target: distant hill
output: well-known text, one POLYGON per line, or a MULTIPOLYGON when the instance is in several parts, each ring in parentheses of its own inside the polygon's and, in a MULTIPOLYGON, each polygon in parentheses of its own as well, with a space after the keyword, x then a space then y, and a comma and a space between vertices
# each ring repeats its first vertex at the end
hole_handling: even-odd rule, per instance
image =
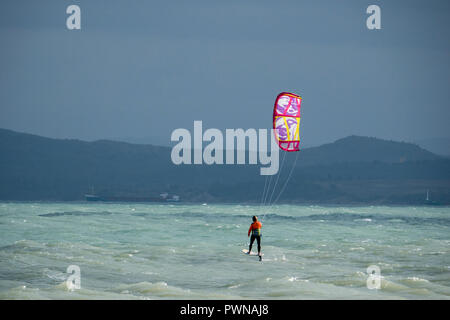
MULTIPOLYGON (((260 202, 266 178, 259 175, 259 165, 211 165, 173 165, 170 158, 171 148, 149 145, 141 145, 105 140, 90 142, 68 139, 55 139, 0 129, 0 200, 84 200, 84 194, 94 187, 97 194, 119 196, 147 196, 167 192, 178 194, 186 201, 219 202, 260 202)), ((434 200, 450 205, 450 160, 436 155, 413 144, 356 136, 350 136, 322 146, 301 150, 298 155, 297 166, 292 172, 292 177, 284 192, 280 193, 279 202, 310 203, 397 203, 422 204, 428 188, 434 200)), ((296 154, 290 153, 280 174, 278 191, 286 180, 296 154)))
POLYGON ((377 161, 389 163, 401 163, 409 161, 418 161, 437 160, 442 158, 414 144, 402 142, 389 141, 376 138, 357 136, 350 136, 338 140, 334 142, 315 147, 304 149, 301 154, 301 159, 298 163, 302 166, 321 164, 328 164, 350 162, 370 162, 377 161))
POLYGON ((426 149, 436 154, 448 157, 450 157, 450 138, 446 138, 442 137, 440 138, 426 138, 415 141, 415 143, 416 143, 426 149))

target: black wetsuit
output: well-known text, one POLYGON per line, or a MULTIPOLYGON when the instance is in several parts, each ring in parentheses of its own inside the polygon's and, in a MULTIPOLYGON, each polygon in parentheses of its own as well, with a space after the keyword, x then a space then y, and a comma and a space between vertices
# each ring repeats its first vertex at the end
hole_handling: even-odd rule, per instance
POLYGON ((253 233, 252 233, 250 241, 249 252, 251 252, 252 246, 256 238, 258 249, 258 253, 260 253, 261 249, 261 234, 257 235, 253 233))

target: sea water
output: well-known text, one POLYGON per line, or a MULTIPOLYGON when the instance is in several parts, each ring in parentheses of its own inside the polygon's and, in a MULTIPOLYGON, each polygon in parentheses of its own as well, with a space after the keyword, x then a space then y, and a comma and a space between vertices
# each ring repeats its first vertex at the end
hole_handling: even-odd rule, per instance
POLYGON ((281 205, 270 208, 256 205, 96 203, 9 203, 0 203, 0 299, 450 299, 450 207, 373 206, 353 207, 281 205), (262 244, 263 260, 243 254, 241 250, 248 247, 249 241, 247 234, 253 214, 262 219, 262 244), (67 281, 70 275, 67 271, 69 266, 79 266, 79 290, 67 281), (371 266, 379 267, 380 274, 372 286, 366 269, 371 266))

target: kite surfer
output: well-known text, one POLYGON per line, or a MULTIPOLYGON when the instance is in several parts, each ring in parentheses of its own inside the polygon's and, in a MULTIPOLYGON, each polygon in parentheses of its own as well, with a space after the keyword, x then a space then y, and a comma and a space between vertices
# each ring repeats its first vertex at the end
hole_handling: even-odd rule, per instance
POLYGON ((258 247, 258 254, 260 262, 262 258, 261 253, 261 233, 262 223, 257 220, 259 219, 255 216, 252 217, 253 222, 250 226, 249 230, 248 231, 248 237, 251 234, 249 249, 248 254, 252 253, 251 252, 252 247, 253 243, 256 239, 258 247))

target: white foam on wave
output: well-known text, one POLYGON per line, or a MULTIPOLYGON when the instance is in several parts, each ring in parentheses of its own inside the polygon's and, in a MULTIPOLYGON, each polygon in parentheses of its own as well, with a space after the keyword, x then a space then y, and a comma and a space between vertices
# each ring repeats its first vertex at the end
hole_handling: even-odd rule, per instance
POLYGON ((407 281, 408 280, 415 282, 426 282, 428 283, 429 281, 425 279, 417 277, 407 277, 407 281))
POLYGON ((293 277, 288 277, 287 281, 288 280, 290 282, 295 282, 293 281, 302 282, 309 282, 309 280, 307 279, 302 279, 296 276, 291 276, 293 277))
POLYGON ((358 251, 363 251, 366 249, 362 247, 354 247, 350 248, 351 251, 355 251, 360 250, 358 251))

